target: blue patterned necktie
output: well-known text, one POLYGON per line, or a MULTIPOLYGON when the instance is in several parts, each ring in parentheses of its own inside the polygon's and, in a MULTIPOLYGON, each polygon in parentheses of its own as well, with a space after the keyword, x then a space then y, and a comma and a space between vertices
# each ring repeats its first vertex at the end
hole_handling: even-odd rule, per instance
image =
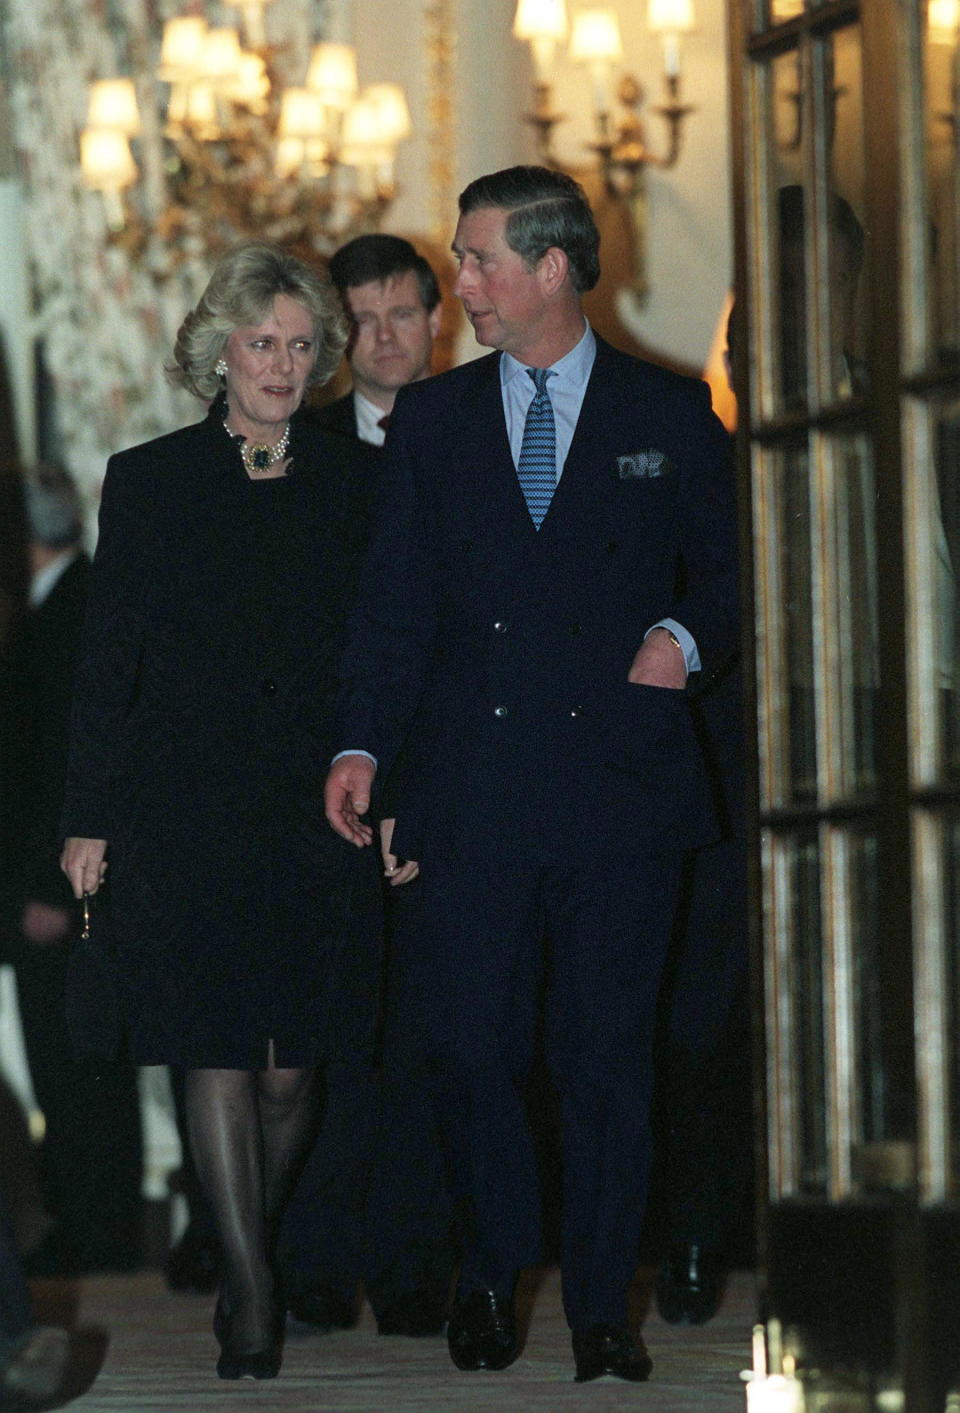
POLYGON ((518 477, 534 526, 539 529, 550 505, 556 486, 556 435, 553 409, 546 385, 552 370, 527 368, 526 371, 534 383, 536 392, 527 412, 518 462, 518 477))

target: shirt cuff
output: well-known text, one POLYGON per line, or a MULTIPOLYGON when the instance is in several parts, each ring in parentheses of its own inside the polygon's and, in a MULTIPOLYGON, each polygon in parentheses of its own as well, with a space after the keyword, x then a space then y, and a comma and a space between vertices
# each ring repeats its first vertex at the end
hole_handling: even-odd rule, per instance
POLYGON ((701 664, 696 642, 690 633, 677 621, 670 618, 664 618, 653 625, 644 636, 644 641, 655 628, 664 628, 671 632, 679 641, 684 654, 688 674, 700 670, 701 664))
POLYGON ((349 755, 359 755, 364 757, 371 761, 376 769, 378 763, 377 758, 366 751, 357 749, 355 750, 345 750, 338 753, 331 759, 331 766, 338 760, 344 756, 349 755))

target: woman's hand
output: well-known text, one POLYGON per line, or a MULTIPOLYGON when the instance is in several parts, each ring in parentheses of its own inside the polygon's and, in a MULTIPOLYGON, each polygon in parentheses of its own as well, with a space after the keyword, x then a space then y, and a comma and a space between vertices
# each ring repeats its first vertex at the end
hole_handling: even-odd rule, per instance
POLYGON ((380 834, 381 854, 384 866, 384 874, 392 886, 398 886, 413 880, 419 874, 419 866, 417 862, 406 860, 399 868, 397 858, 391 851, 392 838, 396 819, 390 818, 380 821, 380 834))
POLYGON ((70 883, 76 898, 80 899, 86 893, 93 894, 97 892, 106 873, 107 865, 105 858, 107 847, 107 840, 76 837, 69 837, 65 842, 60 859, 60 866, 70 883))

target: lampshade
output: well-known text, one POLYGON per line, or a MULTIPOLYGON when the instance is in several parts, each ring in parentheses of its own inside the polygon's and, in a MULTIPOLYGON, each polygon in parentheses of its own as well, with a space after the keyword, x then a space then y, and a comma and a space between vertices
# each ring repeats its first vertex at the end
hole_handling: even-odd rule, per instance
POLYGON ((241 50, 237 33, 234 29, 227 27, 216 27, 208 30, 204 41, 200 63, 201 73, 204 80, 216 86, 228 83, 236 77, 240 69, 241 50))
POLYGON ((324 106, 317 94, 304 87, 287 88, 283 93, 278 130, 278 135, 281 139, 323 137, 325 130, 325 117, 324 106))
POLYGON ((681 34, 693 31, 696 25, 693 0, 648 0, 648 27, 653 33, 668 34, 681 34))
POLYGON ((185 93, 186 101, 183 119, 184 125, 190 129, 196 137, 202 140, 214 140, 220 135, 215 91, 210 84, 201 82, 190 84, 185 93))
POLYGON ((363 97, 370 105, 375 117, 380 141, 392 147, 410 135, 412 128, 409 110, 402 87, 394 83, 384 82, 367 86, 363 91, 363 97))
POLYGON ((349 108, 356 95, 358 85, 355 49, 345 44, 326 42, 315 45, 312 51, 306 78, 306 87, 318 94, 326 106, 343 111, 349 108))
POLYGON ((88 128, 81 133, 81 168, 86 185, 95 190, 115 192, 134 183, 138 175, 137 168, 132 156, 126 134, 116 129, 100 128, 88 128))
POLYGON ((555 41, 562 41, 567 37, 568 27, 565 0, 518 0, 513 26, 513 33, 516 38, 523 40, 547 39, 555 41))
POLYGON ((305 158, 305 145, 302 139, 291 137, 279 138, 275 145, 274 170, 278 176, 284 178, 297 176, 303 166, 305 158))
POLYGON ((954 43, 960 30, 960 0, 929 0, 928 9, 928 26, 930 39, 934 42, 954 43))
POLYGON ((345 115, 342 132, 342 145, 339 160, 348 165, 367 167, 390 159, 392 149, 381 138, 378 111, 363 92, 356 100, 345 115))
POLYGON ((617 13, 612 9, 605 6, 575 11, 569 51, 569 56, 573 61, 591 64, 602 63, 611 63, 621 58, 623 52, 617 13))
POLYGON ((264 61, 258 54, 242 52, 237 75, 225 86, 224 93, 228 99, 245 107, 252 112, 262 114, 266 111, 266 101, 271 87, 264 61))
POLYGON ((113 129, 127 136, 132 136, 140 133, 140 118, 133 80, 126 78, 99 80, 90 85, 86 125, 91 128, 113 129))
POLYGON ((164 26, 158 75, 163 81, 173 83, 188 81, 198 75, 201 69, 204 44, 208 28, 205 18, 199 16, 183 16, 167 20, 164 26))

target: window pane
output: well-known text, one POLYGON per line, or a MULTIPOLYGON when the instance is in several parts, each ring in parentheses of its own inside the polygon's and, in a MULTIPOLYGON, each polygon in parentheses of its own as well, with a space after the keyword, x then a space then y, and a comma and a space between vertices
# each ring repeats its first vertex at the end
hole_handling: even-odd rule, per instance
POLYGON ((792 49, 778 56, 771 64, 771 109, 766 126, 771 138, 768 184, 771 202, 768 225, 770 247, 761 254, 760 271, 768 289, 765 304, 771 314, 769 334, 773 360, 770 383, 763 405, 773 411, 803 409, 807 400, 806 287, 804 225, 808 205, 802 183, 801 165, 805 117, 805 63, 800 50, 792 49))
POLYGON ((793 953, 790 991, 795 1043, 792 1071, 796 1078, 796 1096, 799 1146, 800 1190, 806 1192, 823 1192, 827 1182, 827 1090, 826 1073, 819 845, 815 835, 796 842, 791 871, 793 953))
POLYGON ((776 570, 762 586, 764 592, 776 597, 769 607, 768 621, 777 625, 779 638, 774 656, 774 674, 781 679, 767 684, 770 693, 780 702, 779 716, 785 715, 787 723, 781 747, 788 763, 782 788, 773 804, 813 803, 817 796, 817 739, 814 658, 812 517, 807 449, 798 447, 774 454, 769 463, 774 483, 772 541, 778 548, 776 570))
POLYGON ((867 392, 867 368, 864 355, 865 241, 862 219, 865 177, 861 45, 859 28, 851 26, 836 32, 824 50, 824 110, 827 116, 829 147, 829 244, 826 252, 828 275, 826 284, 828 312, 824 327, 825 343, 821 364, 827 371, 827 394, 829 401, 867 392))
POLYGON ((934 355, 956 356, 960 348, 960 174, 958 170, 958 101, 960 97, 960 5, 954 0, 929 0, 926 53, 927 182, 929 227, 929 306, 934 355))
POLYGON ((936 480, 935 503, 939 508, 939 516, 934 526, 931 562, 934 576, 933 595, 936 606, 934 622, 937 630, 934 646, 937 680, 936 701, 939 720, 938 779, 954 782, 960 781, 960 614, 957 601, 957 583, 960 572, 960 406, 960 402, 939 409, 935 416, 933 448, 936 480))
POLYGON ((866 793, 875 787, 878 688, 879 684, 876 518, 876 493, 869 441, 863 436, 834 439, 833 445, 835 525, 837 558, 835 574, 836 604, 827 617, 843 646, 836 659, 839 678, 835 700, 840 716, 839 728, 842 745, 842 761, 839 794, 844 797, 866 793))
POLYGON ((877 848, 875 836, 865 833, 852 833, 851 840, 850 914, 853 928, 854 981, 854 1004, 856 1011, 856 1052, 862 1139, 869 1143, 882 1141, 887 1138, 885 1069, 884 1065, 881 994, 881 971, 879 953, 877 891, 877 848))
MULTIPOLYGON (((945 950, 945 989, 947 1000, 944 1019, 946 1036, 956 1038, 960 1033, 960 820, 948 820, 944 833, 945 851, 943 873, 946 891, 946 916, 947 944, 945 950)), ((950 1151, 952 1158, 951 1166, 954 1182, 958 1181, 958 1159, 957 1140, 960 1136, 960 1046, 953 1042, 944 1047, 949 1065, 948 1122, 953 1141, 950 1151)))

